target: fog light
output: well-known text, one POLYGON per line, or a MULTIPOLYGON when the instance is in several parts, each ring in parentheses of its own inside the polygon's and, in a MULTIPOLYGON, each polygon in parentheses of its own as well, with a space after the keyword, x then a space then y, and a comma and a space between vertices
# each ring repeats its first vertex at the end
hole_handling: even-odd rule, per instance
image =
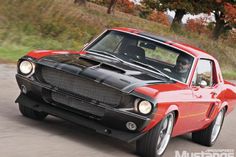
POLYGON ((26 89, 25 85, 21 85, 22 92, 25 94, 27 93, 27 87, 26 89))
POLYGON ((129 130, 133 131, 137 129, 137 125, 133 122, 128 122, 127 121, 126 126, 129 130))

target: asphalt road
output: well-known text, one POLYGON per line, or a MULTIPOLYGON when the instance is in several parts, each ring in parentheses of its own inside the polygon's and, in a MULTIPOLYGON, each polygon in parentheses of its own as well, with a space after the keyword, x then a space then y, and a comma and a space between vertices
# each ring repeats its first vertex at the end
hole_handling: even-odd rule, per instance
MULTIPOLYGON (((135 150, 135 144, 127 144, 122 142, 96 133, 88 129, 80 127, 60 119, 50 116, 44 121, 40 122, 25 118, 18 112, 18 106, 14 102, 19 93, 19 91, 14 76, 16 72, 14 65, 0 64, 0 85, 1 89, 0 94, 0 157, 59 157, 132 157, 136 157, 135 150)), ((231 149, 236 150, 236 139, 235 141, 236 133, 236 111, 234 111, 226 118, 221 134, 216 144, 210 149, 231 149)), ((192 142, 190 134, 174 138, 170 142, 164 157, 175 157, 175 151, 199 152, 204 151, 210 148, 196 144, 192 142)))

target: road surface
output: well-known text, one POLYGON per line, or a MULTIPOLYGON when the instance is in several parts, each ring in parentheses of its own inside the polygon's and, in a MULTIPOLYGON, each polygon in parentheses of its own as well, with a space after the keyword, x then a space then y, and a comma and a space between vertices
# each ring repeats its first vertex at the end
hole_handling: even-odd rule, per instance
MULTIPOLYGON (((1 89, 0 100, 0 156, 5 157, 73 157, 138 157, 135 153, 135 144, 128 144, 96 133, 88 129, 80 127, 60 119, 50 116, 44 121, 40 122, 25 118, 19 113, 17 105, 14 102, 19 93, 19 91, 14 76, 16 72, 15 66, 11 64, 0 64, 0 85, 1 89)), ((226 118, 221 134, 216 144, 210 149, 231 149, 236 150, 236 139, 235 141, 236 133, 236 111, 234 111, 226 118)), ((177 151, 198 152, 205 151, 210 148, 196 144, 192 142, 190 134, 178 137, 172 139, 165 153, 164 157, 174 157, 176 152, 177 151)))

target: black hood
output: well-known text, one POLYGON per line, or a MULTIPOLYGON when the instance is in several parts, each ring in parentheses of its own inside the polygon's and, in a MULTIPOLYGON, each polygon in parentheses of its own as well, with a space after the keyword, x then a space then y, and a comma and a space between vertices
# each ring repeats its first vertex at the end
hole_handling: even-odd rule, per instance
POLYGON ((132 64, 130 63, 125 63, 115 60, 104 57, 89 54, 85 55, 73 54, 68 54, 64 55, 56 55, 44 57, 38 61, 38 65, 39 64, 49 67, 55 68, 59 70, 90 79, 91 79, 99 83, 101 83, 124 92, 128 93, 135 89, 135 87, 144 86, 150 84, 169 83, 171 81, 166 80, 159 75, 132 64))

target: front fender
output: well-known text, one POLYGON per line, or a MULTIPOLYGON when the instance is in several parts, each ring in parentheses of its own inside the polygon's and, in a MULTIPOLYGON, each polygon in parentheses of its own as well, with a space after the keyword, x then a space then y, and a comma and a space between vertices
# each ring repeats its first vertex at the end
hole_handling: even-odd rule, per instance
POLYGON ((220 110, 224 108, 224 107, 228 108, 228 102, 227 101, 223 101, 225 102, 221 103, 220 108, 220 110))
MULTIPOLYGON (((177 114, 179 110, 177 105, 174 104, 170 105, 165 103, 163 104, 159 104, 155 105, 157 106, 157 111, 155 115, 148 125, 147 126, 143 131, 143 132, 147 132, 148 131, 158 124, 165 116, 171 112, 177 112, 177 114)), ((176 119, 178 117, 178 113, 177 115, 176 119)))

